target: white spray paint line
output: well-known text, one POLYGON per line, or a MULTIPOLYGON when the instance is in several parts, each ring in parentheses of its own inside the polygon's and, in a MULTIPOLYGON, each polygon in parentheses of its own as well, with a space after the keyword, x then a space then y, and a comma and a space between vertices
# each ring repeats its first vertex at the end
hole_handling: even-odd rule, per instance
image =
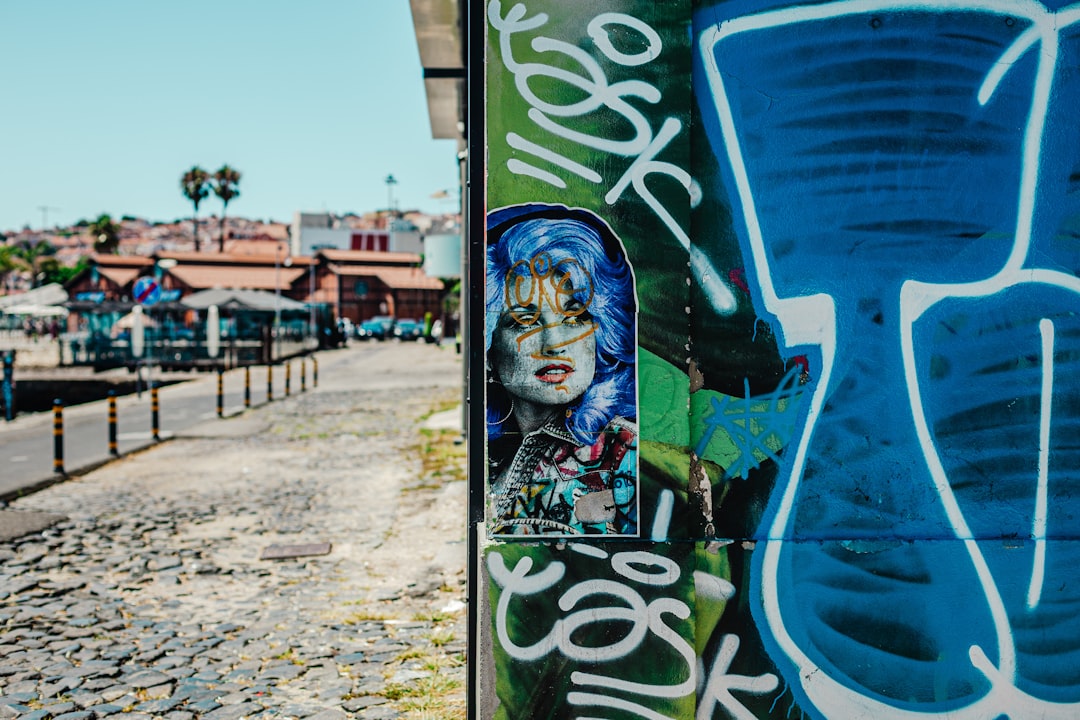
POLYGON ((668 490, 662 490, 658 499, 656 512, 652 528, 650 539, 654 542, 661 542, 667 540, 674 503, 674 495, 672 491, 668 490))
POLYGON ((1032 574, 1027 596, 1028 609, 1033 609, 1039 604, 1045 577, 1046 539, 1048 519, 1048 475, 1053 386, 1055 329, 1052 321, 1044 318, 1039 323, 1042 345, 1042 376, 1038 476, 1035 509, 1033 521, 1033 535, 1035 546, 1032 574))

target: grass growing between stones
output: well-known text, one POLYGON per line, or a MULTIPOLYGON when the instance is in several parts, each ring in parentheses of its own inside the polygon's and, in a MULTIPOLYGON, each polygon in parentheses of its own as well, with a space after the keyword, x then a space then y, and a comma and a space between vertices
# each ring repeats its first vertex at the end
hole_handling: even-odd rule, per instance
POLYGON ((407 718, 418 720, 464 720, 466 713, 465 699, 460 692, 462 684, 460 679, 447 674, 448 669, 460 667, 464 661, 460 657, 437 656, 428 656, 420 665, 432 675, 406 683, 389 683, 380 694, 397 704, 397 708, 407 718))
POLYGON ((414 647, 407 650, 397 656, 396 661, 399 662, 403 662, 407 660, 426 657, 426 653, 422 648, 414 647))
POLYGON ((442 647, 451 643, 455 640, 455 634, 449 630, 436 630, 427 635, 427 638, 434 647, 442 647))
POLYGON ((461 398, 458 390, 455 388, 453 397, 442 398, 432 405, 431 409, 420 417, 420 421, 425 421, 437 414, 448 411, 453 408, 458 407, 461 403, 461 398))
POLYGON ((448 482, 467 480, 465 462, 466 452, 465 445, 459 442, 461 435, 458 430, 445 428, 436 429, 428 428, 420 428, 421 439, 417 447, 418 453, 421 460, 421 470, 419 482, 404 488, 407 490, 436 489, 448 482))
MULTIPOLYGON (((438 489, 448 482, 466 480, 466 452, 459 427, 420 427, 419 432, 419 442, 415 445, 416 455, 421 459, 421 471, 416 483, 406 486, 403 490, 410 491, 429 489, 438 489)), ((460 406, 460 397, 455 394, 434 400, 429 411, 420 417, 421 423, 436 415, 460 406)))
POLYGON ((375 621, 380 622, 394 619, 393 616, 385 613, 363 610, 348 614, 342 622, 347 625, 357 625, 362 623, 375 621))
POLYGON ((429 622, 435 624, 445 623, 454 620, 454 616, 448 613, 440 611, 422 611, 413 614, 413 620, 419 622, 429 622))
POLYGON ((286 650, 278 654, 271 656, 277 660, 285 660, 290 662, 295 665, 304 665, 304 661, 298 657, 297 653, 293 647, 288 647, 286 650))

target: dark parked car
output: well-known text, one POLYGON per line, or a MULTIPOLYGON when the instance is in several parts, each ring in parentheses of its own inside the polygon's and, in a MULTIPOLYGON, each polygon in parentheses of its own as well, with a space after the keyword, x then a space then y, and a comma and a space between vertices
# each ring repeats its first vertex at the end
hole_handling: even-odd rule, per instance
POLYGON ((423 332, 423 326, 419 321, 410 319, 403 319, 397 321, 393 331, 395 336, 402 341, 415 341, 421 339, 423 332))
POLYGON ((381 340, 385 340, 393 334, 394 318, 387 316, 376 316, 368 320, 362 322, 357 329, 357 337, 362 340, 372 339, 381 340))

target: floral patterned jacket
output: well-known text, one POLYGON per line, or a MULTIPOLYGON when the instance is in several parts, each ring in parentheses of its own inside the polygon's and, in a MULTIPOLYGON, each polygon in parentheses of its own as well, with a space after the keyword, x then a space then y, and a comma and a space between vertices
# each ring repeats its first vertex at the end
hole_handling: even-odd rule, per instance
POLYGON ((551 422, 528 435, 508 434, 489 443, 489 468, 492 535, 541 535, 564 536, 583 534, 637 536, 638 503, 637 426, 631 421, 616 416, 597 436, 594 443, 582 446, 559 422, 551 422))

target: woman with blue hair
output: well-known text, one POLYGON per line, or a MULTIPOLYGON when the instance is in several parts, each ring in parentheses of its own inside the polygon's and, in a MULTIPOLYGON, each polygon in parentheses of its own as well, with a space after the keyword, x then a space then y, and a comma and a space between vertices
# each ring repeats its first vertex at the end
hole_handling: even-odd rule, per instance
POLYGON ((488 466, 494 534, 567 536, 582 534, 637 536, 636 311, 633 274, 620 241, 603 221, 588 211, 553 205, 532 204, 505 208, 489 213, 486 279, 485 339, 488 387, 487 400, 488 466))

